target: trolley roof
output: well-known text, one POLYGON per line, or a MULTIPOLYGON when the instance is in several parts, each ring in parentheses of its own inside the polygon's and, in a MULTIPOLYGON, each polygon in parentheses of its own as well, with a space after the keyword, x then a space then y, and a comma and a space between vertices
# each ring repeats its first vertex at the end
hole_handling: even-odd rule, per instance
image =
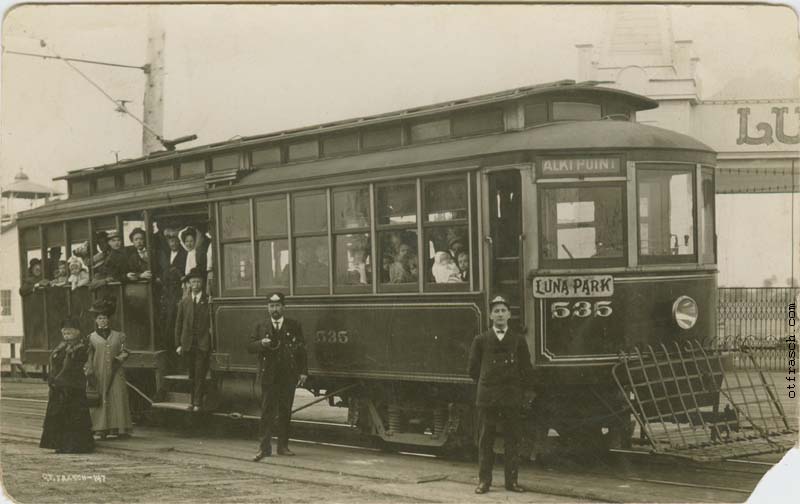
POLYGON ((65 175, 53 180, 82 178, 87 175, 127 169, 141 165, 160 163, 191 157, 199 157, 207 154, 235 150, 242 147, 262 145, 290 139, 299 140, 305 137, 313 137, 323 133, 337 132, 411 119, 419 119, 461 110, 499 104, 506 102, 555 94, 566 96, 590 93, 595 96, 603 95, 622 101, 633 110, 638 111, 653 109, 658 107, 658 103, 649 98, 622 90, 600 87, 596 81, 588 81, 577 83, 572 80, 562 80, 549 83, 516 88, 499 92, 444 102, 375 115, 349 119, 254 136, 239 137, 234 140, 220 142, 174 151, 158 151, 142 157, 70 171, 65 175))
POLYGON ((391 171, 392 178, 402 176, 404 170, 418 170, 422 167, 443 165, 480 168, 480 160, 496 154, 519 152, 537 154, 580 152, 597 149, 614 152, 635 150, 690 151, 701 153, 705 157, 714 156, 714 151, 705 144, 686 135, 657 127, 624 121, 576 121, 547 124, 525 130, 425 144, 412 145, 399 149, 367 153, 351 156, 317 160, 313 162, 279 166, 247 172, 234 186, 222 187, 209 192, 204 179, 189 179, 159 186, 146 186, 123 193, 112 193, 90 198, 74 198, 58 201, 24 212, 26 219, 69 213, 72 218, 90 215, 114 205, 116 212, 163 206, 166 198, 173 205, 183 204, 272 192, 280 192, 326 180, 333 176, 359 181, 376 180, 389 176, 384 169, 395 167, 404 169, 391 171))

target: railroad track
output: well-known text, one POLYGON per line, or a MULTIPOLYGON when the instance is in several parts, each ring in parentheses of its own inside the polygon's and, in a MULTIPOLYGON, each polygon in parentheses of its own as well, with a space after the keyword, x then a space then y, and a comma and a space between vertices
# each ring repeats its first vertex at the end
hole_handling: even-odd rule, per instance
MULTIPOLYGON (((527 465, 522 468, 520 478, 532 491, 549 495, 609 502, 632 500, 642 501, 646 495, 672 495, 672 498, 654 500, 742 501, 751 493, 757 482, 773 464, 767 462, 739 459, 715 463, 690 463, 655 457, 643 451, 631 450, 615 450, 600 464, 593 465, 566 463, 557 463, 544 469, 527 465), (608 482, 605 486, 615 488, 596 491, 563 483, 581 478, 608 482), (624 490, 632 487, 640 488, 636 492, 624 490)), ((293 420, 293 441, 306 445, 372 452, 380 457, 384 454, 346 425, 305 420, 293 420)), ((38 443, 38 428, 43 418, 46 400, 7 396, 2 396, 2 414, 30 420, 28 433, 8 433, 5 428, 3 434, 38 443)), ((242 454, 217 453, 176 445, 173 452, 187 456, 219 460, 242 461, 242 454)), ((102 446, 135 454, 139 457, 153 456, 146 446, 137 447, 131 443, 105 442, 102 446)), ((474 463, 469 471, 445 475, 442 479, 460 486, 474 485, 474 463)), ((341 473, 341 467, 303 467, 312 472, 341 473)), ((399 452, 398 456, 408 461, 408 457, 433 457, 427 454, 399 452)), ((439 460, 439 464, 453 466, 452 462, 439 460)), ((459 492, 469 493, 471 488, 462 488, 459 492)), ((352 477, 365 477, 353 472, 352 477)), ((371 478, 377 481, 387 478, 371 478)))

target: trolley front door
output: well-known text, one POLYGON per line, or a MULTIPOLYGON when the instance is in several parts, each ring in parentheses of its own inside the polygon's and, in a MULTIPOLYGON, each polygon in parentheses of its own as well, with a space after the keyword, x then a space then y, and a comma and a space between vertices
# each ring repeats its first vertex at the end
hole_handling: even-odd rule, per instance
POLYGON ((487 209, 489 234, 488 239, 488 268, 487 295, 491 298, 500 294, 509 301, 512 315, 511 326, 517 329, 524 327, 524 273, 522 269, 522 253, 523 243, 522 218, 521 174, 518 168, 487 173, 488 187, 487 209))

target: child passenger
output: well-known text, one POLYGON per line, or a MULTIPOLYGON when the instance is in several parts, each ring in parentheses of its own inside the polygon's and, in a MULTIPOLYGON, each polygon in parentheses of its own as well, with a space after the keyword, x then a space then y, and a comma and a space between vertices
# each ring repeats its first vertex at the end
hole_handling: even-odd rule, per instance
POLYGON ((89 284, 90 278, 88 270, 82 260, 79 257, 71 256, 68 263, 69 275, 67 283, 73 291, 78 288, 89 284))
POLYGON ((436 283, 443 283, 460 282, 462 281, 459 276, 460 271, 453 261, 449 253, 445 251, 440 251, 435 253, 434 259, 434 263, 432 267, 432 273, 436 283))
POLYGON ((59 260, 57 266, 57 270, 53 279, 52 284, 54 286, 67 286, 69 274, 67 270, 67 262, 63 260, 59 260))

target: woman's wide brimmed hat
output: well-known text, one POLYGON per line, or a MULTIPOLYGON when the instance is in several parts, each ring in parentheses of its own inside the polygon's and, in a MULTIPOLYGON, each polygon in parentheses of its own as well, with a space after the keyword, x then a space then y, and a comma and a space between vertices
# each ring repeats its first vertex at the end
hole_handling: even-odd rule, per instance
POLYGON ((110 299, 103 298, 95 301, 92 306, 88 311, 97 315, 105 315, 109 317, 113 315, 115 311, 116 307, 116 300, 112 298, 110 299))
POLYGON ((121 235, 118 230, 114 229, 106 231, 106 238, 109 240, 115 238, 121 238, 121 235))
POLYGON ((191 227, 188 227, 183 230, 180 233, 179 237, 181 242, 185 242, 187 237, 190 236, 194 238, 196 241, 197 237, 197 232, 195 228, 191 227))

